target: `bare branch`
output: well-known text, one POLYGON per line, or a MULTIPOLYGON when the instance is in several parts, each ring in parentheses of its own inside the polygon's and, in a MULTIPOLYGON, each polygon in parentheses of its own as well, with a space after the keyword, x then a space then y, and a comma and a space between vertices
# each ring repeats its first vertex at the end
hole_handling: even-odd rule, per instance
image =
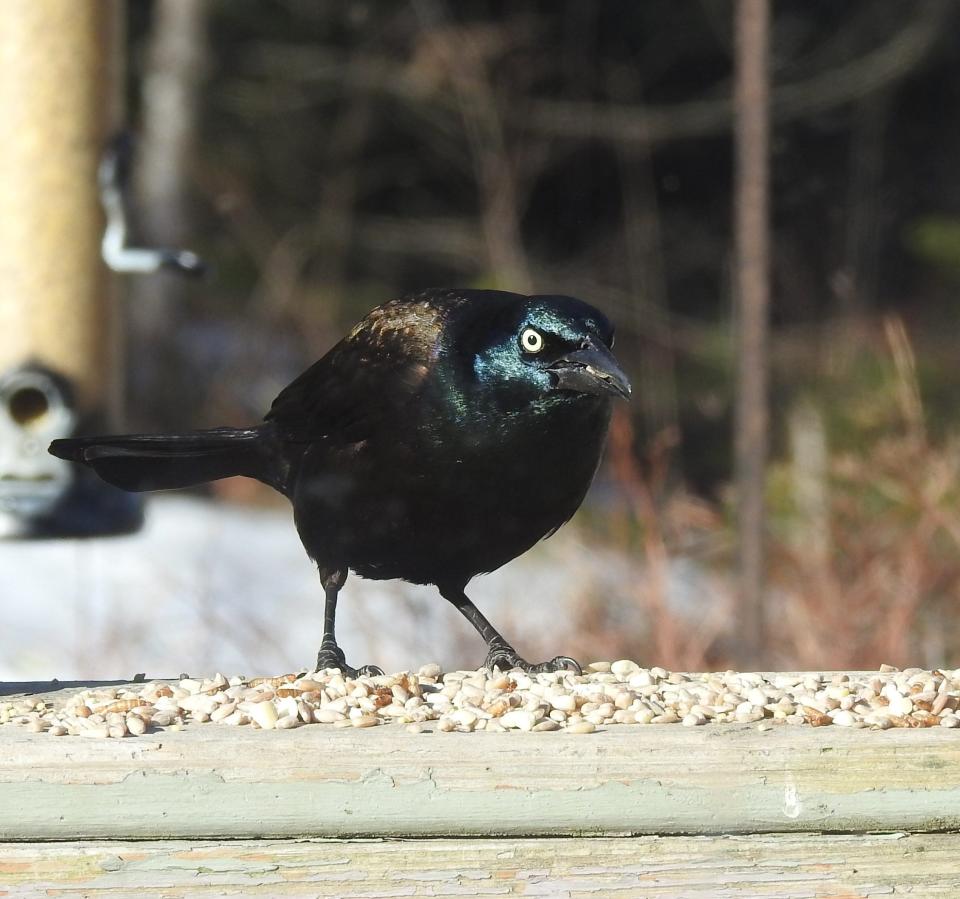
MULTIPOLYGON (((546 100, 535 100, 514 119, 513 125, 535 132, 559 137, 604 138, 614 141, 652 144, 725 132, 733 125, 733 97, 722 98, 661 106, 598 105, 594 103, 546 100)), ((852 61, 798 82, 784 84, 772 89, 771 112, 775 121, 793 120, 849 103, 881 89, 903 77, 922 61, 940 35, 942 23, 951 7, 947 0, 926 0, 904 28, 886 43, 852 61)))

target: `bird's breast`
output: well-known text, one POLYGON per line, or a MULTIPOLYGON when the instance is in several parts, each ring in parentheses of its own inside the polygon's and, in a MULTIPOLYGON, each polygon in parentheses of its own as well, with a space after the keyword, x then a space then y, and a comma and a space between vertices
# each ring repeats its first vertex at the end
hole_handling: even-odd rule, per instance
POLYGON ((505 421, 492 416, 460 421, 457 426, 396 428, 388 435, 355 447, 312 447, 306 456, 294 497, 298 528, 311 556, 328 565, 340 557, 361 575, 382 578, 398 577, 425 583, 459 579, 465 581, 475 574, 500 567, 568 520, 583 499, 599 461, 610 411, 607 403, 585 404, 583 409, 564 410, 568 414, 516 416, 505 421))

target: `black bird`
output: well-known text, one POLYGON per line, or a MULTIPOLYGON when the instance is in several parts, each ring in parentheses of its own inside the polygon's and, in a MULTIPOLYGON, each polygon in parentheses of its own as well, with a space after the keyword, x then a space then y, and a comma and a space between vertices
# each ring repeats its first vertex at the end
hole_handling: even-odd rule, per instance
MULTIPOLYGON (((180 488, 234 475, 252 476, 290 498, 298 531, 308 554, 318 565, 325 594, 324 632, 316 666, 353 673, 335 639, 336 600, 350 570, 363 577, 431 584, 469 620, 489 646, 486 666, 543 671, 580 667, 567 656, 536 665, 524 661, 464 594, 465 587, 477 573, 494 571, 558 529, 578 509, 597 469, 610 418, 612 397, 629 397, 630 384, 612 354, 614 328, 602 313, 580 300, 563 296, 527 296, 497 291, 435 289, 387 302, 371 311, 344 339, 278 395, 263 423, 248 429, 221 428, 183 434, 113 436, 58 440, 49 447, 55 456, 91 466, 105 481, 131 491, 180 488)), ((360 672, 380 672, 370 665, 360 672)))

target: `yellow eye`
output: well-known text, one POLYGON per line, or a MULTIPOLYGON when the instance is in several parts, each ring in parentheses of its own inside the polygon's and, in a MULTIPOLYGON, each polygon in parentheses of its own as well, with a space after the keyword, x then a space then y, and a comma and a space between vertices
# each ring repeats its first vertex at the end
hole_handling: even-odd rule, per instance
POLYGON ((526 328, 522 333, 520 337, 520 344, 524 351, 533 354, 538 353, 544 348, 544 338, 538 331, 532 328, 526 328))

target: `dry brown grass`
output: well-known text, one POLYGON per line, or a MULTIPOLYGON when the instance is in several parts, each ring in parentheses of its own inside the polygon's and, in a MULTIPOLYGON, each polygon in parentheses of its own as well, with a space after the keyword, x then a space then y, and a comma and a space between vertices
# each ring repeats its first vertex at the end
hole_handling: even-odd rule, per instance
MULTIPOLYGON (((780 669, 871 669, 883 663, 929 667, 960 664, 960 500, 960 438, 930 439, 910 343, 899 319, 885 322, 892 423, 881 438, 865 436, 854 450, 836 451, 825 445, 821 470, 799 473, 814 481, 821 508, 812 511, 797 498, 799 459, 789 459, 770 470, 771 518, 767 563, 768 643, 771 662, 780 669)), ((633 613, 606 608, 601 598, 585 603, 578 623, 593 655, 628 656, 665 667, 692 670, 737 667, 739 622, 736 618, 732 515, 690 495, 670 479, 670 456, 678 435, 669 431, 658 436, 638 461, 629 416, 617 415, 611 433, 608 460, 618 499, 609 524, 612 540, 638 562, 637 572, 612 604, 626 603, 633 613), (679 559, 692 560, 702 574, 700 595, 683 604, 676 601, 676 564, 679 559)))

